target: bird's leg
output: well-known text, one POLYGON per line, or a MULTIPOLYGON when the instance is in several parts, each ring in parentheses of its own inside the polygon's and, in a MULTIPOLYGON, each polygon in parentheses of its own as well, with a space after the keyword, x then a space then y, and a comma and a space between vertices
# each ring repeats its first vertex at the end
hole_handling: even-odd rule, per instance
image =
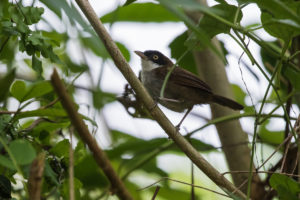
POLYGON ((189 114, 193 107, 190 107, 190 109, 189 107, 187 111, 181 120, 178 125, 175 126, 178 131, 180 130, 180 127, 182 123, 187 116, 189 114))

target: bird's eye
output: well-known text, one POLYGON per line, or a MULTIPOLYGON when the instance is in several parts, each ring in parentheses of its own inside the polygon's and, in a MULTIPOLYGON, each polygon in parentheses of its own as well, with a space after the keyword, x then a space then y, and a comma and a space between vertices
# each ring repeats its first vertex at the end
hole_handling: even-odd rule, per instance
POLYGON ((156 60, 158 60, 159 56, 157 55, 153 55, 153 59, 156 60))

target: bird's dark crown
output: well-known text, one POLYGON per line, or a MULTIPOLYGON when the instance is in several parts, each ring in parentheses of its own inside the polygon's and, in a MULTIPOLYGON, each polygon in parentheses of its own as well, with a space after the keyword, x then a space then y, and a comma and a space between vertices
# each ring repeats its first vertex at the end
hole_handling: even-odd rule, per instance
POLYGON ((150 60, 159 65, 166 65, 170 63, 170 60, 168 58, 158 51, 154 50, 148 50, 144 52, 144 54, 148 59, 149 60, 150 60))

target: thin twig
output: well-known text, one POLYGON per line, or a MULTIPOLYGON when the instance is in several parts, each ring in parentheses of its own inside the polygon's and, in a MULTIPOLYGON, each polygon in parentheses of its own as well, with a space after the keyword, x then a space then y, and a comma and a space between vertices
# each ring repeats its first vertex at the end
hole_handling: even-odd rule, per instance
MULTIPOLYGON (((286 122, 284 134, 285 139, 289 134, 289 123, 288 121, 290 117, 290 112, 292 104, 292 96, 288 96, 290 97, 287 100, 286 107, 287 115, 289 116, 284 118, 286 122)), ((284 167, 286 159, 286 158, 288 154, 289 148, 290 150, 291 139, 290 139, 285 146, 284 152, 284 158, 281 167, 280 172, 284 172, 284 167)), ((293 87, 290 81, 288 79, 288 94, 292 93, 293 87)))
POLYGON ((41 123, 46 121, 47 122, 55 123, 55 122, 49 119, 45 118, 39 118, 34 121, 32 123, 28 128, 18 131, 19 133, 22 132, 28 132, 32 130, 41 123))
POLYGON ((70 139, 69 156, 69 199, 71 200, 75 200, 74 182, 74 154, 72 146, 73 144, 73 127, 70 127, 69 131, 70 135, 70 139))
POLYGON ((191 163, 191 200, 195 200, 196 199, 195 196, 195 187, 193 186, 194 184, 194 165, 195 164, 191 163))
POLYGON ((284 172, 284 168, 286 160, 290 146, 291 142, 292 134, 290 134, 287 136, 288 140, 284 143, 287 143, 285 146, 283 158, 281 165, 280 171, 281 173, 284 172))
MULTIPOLYGON (((289 176, 296 177, 300 178, 300 175, 293 174, 289 173, 278 172, 266 171, 252 171, 252 173, 256 173, 257 174, 261 173, 268 174, 279 174, 289 176)), ((235 174, 250 173, 250 171, 230 171, 228 172, 224 172, 223 175, 230 174, 235 174)))
POLYGON ((196 185, 188 183, 181 181, 176 180, 168 177, 162 177, 161 179, 145 187, 138 190, 139 191, 147 189, 151 187, 156 184, 161 182, 167 180, 175 182, 186 185, 192 186, 196 188, 198 188, 209 191, 222 196, 226 197, 231 198, 230 196, 216 191, 212 190, 211 189, 196 185))
POLYGON ((156 197, 160 189, 160 186, 157 186, 155 190, 154 194, 151 200, 155 200, 156 197))
POLYGON ((48 104, 44 106, 40 107, 40 109, 46 109, 53 106, 54 105, 59 101, 59 98, 57 98, 55 99, 48 104))
POLYGON ((293 136, 291 133, 283 142, 279 145, 267 159, 256 169, 259 170, 263 165, 264 167, 265 163, 269 161, 278 150, 279 152, 279 150, 286 142, 290 140, 293 136))

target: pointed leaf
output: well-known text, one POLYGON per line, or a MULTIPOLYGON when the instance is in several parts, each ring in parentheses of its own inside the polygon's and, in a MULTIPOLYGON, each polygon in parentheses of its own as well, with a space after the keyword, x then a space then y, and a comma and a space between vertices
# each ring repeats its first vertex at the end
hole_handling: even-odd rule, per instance
POLYGON ((20 139, 16 140, 15 140, 10 143, 9 147, 17 162, 17 164, 21 165, 25 165, 29 164, 34 160, 36 156, 36 152, 32 145, 26 140, 20 139))
POLYGON ((149 3, 135 3, 124 7, 120 7, 116 10, 101 17, 101 21, 104 23, 110 23, 119 21, 120 22, 174 22, 179 22, 178 18, 173 15, 159 4, 149 3))
POLYGON ((10 71, 5 75, 6 76, 0 78, 0 102, 2 102, 6 97, 9 91, 9 89, 15 77, 15 69, 14 69, 10 71))
POLYGON ((11 89, 10 90, 11 95, 16 98, 19 102, 23 102, 23 99, 27 92, 26 86, 25 82, 20 80, 16 80, 12 85, 11 89))
POLYGON ((53 89, 49 81, 39 81, 41 82, 37 82, 30 86, 26 95, 25 96, 24 100, 27 100, 33 98, 39 97, 44 95, 52 91, 53 89))

